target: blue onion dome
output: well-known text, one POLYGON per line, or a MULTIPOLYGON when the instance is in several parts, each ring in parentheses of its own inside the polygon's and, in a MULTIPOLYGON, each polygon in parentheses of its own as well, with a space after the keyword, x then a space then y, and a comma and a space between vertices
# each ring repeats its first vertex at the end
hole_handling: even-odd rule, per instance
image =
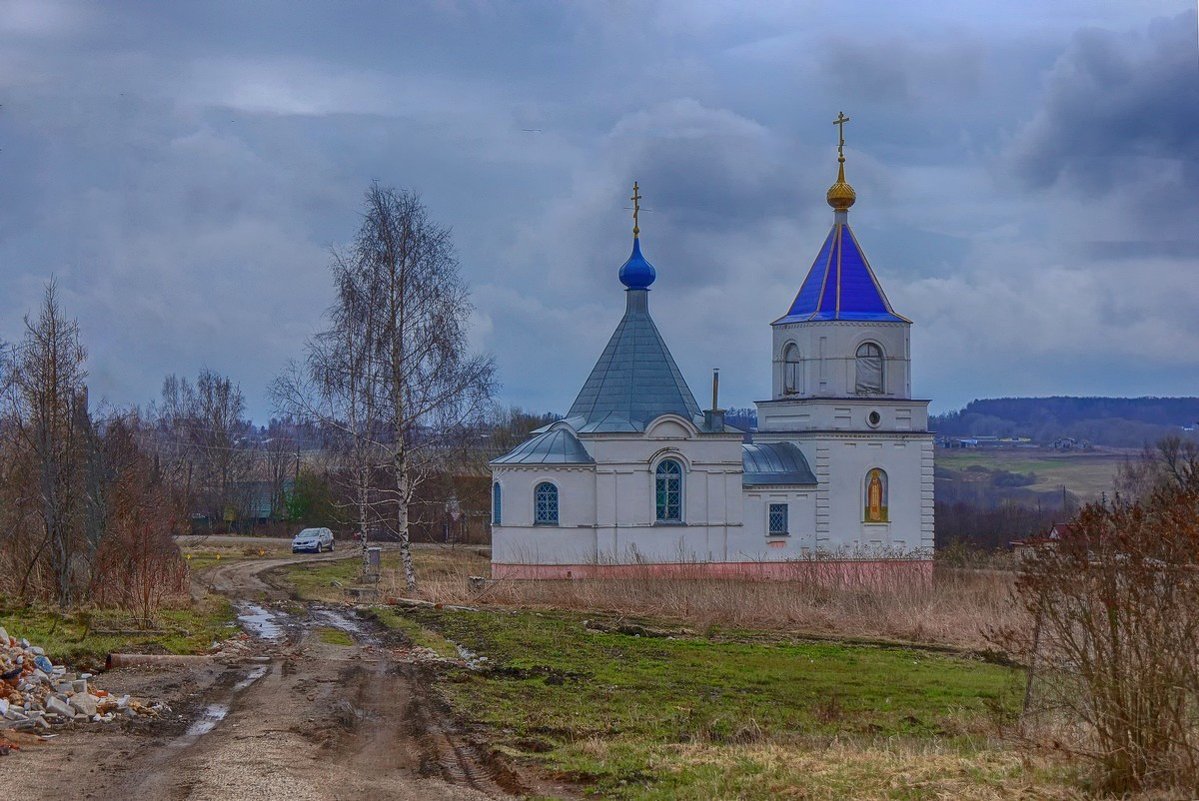
POLYGON ((638 238, 634 237, 633 250, 630 257, 619 270, 619 280, 629 289, 647 289, 656 279, 656 270, 642 255, 638 238))

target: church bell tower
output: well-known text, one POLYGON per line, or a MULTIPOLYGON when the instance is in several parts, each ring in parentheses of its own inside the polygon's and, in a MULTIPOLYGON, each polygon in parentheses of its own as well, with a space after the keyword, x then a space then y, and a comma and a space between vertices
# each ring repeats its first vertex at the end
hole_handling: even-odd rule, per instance
POLYGON ((848 212, 857 200, 855 191, 845 178, 844 127, 849 120, 842 112, 834 122, 839 128, 838 173, 825 198, 834 211, 833 224, 787 312, 772 323, 772 399, 758 402, 758 442, 792 441, 799 446, 814 468, 821 489, 817 500, 816 545, 818 550, 883 547, 894 550, 932 553, 933 471, 932 435, 927 430, 927 401, 912 399, 910 337, 911 321, 895 312, 848 222, 848 212))

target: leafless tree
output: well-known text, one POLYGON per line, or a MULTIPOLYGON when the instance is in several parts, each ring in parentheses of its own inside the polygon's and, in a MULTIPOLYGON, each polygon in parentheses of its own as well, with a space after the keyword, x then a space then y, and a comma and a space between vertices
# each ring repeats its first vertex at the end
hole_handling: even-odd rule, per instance
POLYGON ((211 521, 244 514, 248 505, 246 487, 253 461, 253 452, 248 437, 248 423, 244 420, 245 402, 240 387, 229 378, 209 369, 203 369, 193 385, 188 379, 170 375, 164 379, 161 401, 155 410, 158 453, 164 470, 171 476, 190 513, 199 507, 211 521))
POLYGON ((466 326, 472 309, 453 248, 450 230, 431 221, 418 193, 373 186, 366 192, 366 214, 352 249, 354 266, 374 288, 370 294, 380 301, 371 309, 376 333, 373 360, 378 363, 391 438, 386 444, 394 480, 391 492, 395 510, 394 527, 400 543, 406 584, 410 592, 417 589, 409 538, 409 505, 415 488, 436 462, 437 449, 447 436, 456 436, 460 429, 484 415, 494 390, 494 363, 490 357, 472 354, 468 351, 466 326))
POLYGON ((362 535, 363 558, 365 562, 367 536, 382 518, 381 503, 373 488, 373 475, 385 457, 378 444, 384 439, 383 397, 378 362, 372 358, 376 334, 373 307, 377 300, 371 293, 376 289, 352 264, 346 255, 334 251, 332 270, 337 289, 336 299, 326 313, 330 327, 314 336, 306 345, 307 354, 303 363, 293 363, 272 383, 271 394, 278 410, 316 424, 326 433, 325 449, 340 469, 332 474, 343 482, 349 499, 347 520, 352 520, 362 535))
POLYGON ((1159 487, 1165 485, 1180 487, 1199 486, 1199 443, 1176 436, 1171 436, 1163 439, 1154 445, 1146 445, 1139 457, 1126 459, 1119 467, 1116 478, 1116 487, 1121 494, 1134 498, 1146 497, 1159 487))
POLYGON ((1022 561, 1016 584, 1016 596, 1035 622, 1034 632, 1006 631, 996 638, 1006 649, 1021 653, 1035 671, 1026 702, 1031 711, 1068 724, 1053 731, 1054 747, 1092 761, 1102 771, 1102 783, 1111 791, 1125 793, 1151 787, 1193 788, 1199 780, 1199 482, 1163 482, 1135 502, 1119 498, 1085 506, 1060 538, 1038 546, 1035 553, 1022 561))
POLYGON ((6 425, 18 441, 17 446, 29 459, 31 469, 28 478, 34 480, 37 515, 41 523, 42 542, 36 553, 48 550, 56 585, 56 597, 61 606, 69 606, 73 599, 76 547, 76 516, 80 513, 81 467, 84 457, 87 414, 85 350, 80 340, 78 322, 66 318, 59 304, 56 284, 52 280, 45 289, 42 307, 36 318, 26 316, 24 337, 9 354, 11 360, 6 371, 5 399, 6 425))
POLYGON ((93 575, 90 598, 99 604, 113 604, 136 612, 139 622, 149 626, 155 613, 166 598, 184 596, 187 588, 186 566, 172 536, 172 522, 181 511, 171 505, 177 500, 169 490, 152 454, 141 447, 143 423, 135 412, 110 416, 105 422, 103 438, 99 440, 106 471, 105 536, 95 556, 97 568, 93 575))
POLYGON ((410 592, 417 588, 410 547, 411 503, 415 489, 487 410, 494 388, 494 363, 489 357, 469 353, 465 331, 471 309, 448 230, 431 221, 417 193, 372 185, 366 193, 364 220, 353 243, 345 253, 336 255, 333 268, 339 297, 329 313, 331 327, 310 343, 306 369, 296 368, 276 385, 276 396, 295 407, 306 403, 334 421, 348 434, 358 475, 356 496, 363 507, 362 520, 368 513, 372 467, 386 464, 391 478, 381 497, 389 511, 385 521, 399 539, 406 584, 410 592))
POLYGON ((287 433, 283 425, 273 421, 268 430, 266 439, 261 443, 269 488, 270 513, 272 518, 279 519, 283 517, 286 503, 286 489, 288 478, 294 478, 298 471, 300 458, 297 444, 294 438, 287 433))
POLYGON ((77 322, 67 319, 60 306, 56 285, 49 283, 38 316, 25 318, 25 335, 19 344, 0 351, 0 592, 55 602, 62 607, 94 602, 138 607, 146 617, 166 593, 178 591, 186 569, 170 537, 171 502, 161 491, 162 483, 154 459, 137 445, 143 429, 136 417, 112 414, 94 421, 88 406, 84 350, 77 322), (140 580, 136 599, 130 592, 140 580))

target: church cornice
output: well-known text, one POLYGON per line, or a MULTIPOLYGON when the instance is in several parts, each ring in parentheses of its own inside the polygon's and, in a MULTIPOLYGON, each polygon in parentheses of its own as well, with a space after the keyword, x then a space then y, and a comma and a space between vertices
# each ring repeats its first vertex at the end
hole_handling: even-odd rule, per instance
POLYGON ((830 405, 835 404, 868 405, 888 404, 903 405, 927 405, 931 403, 930 399, 900 398, 888 396, 808 396, 804 397, 788 397, 754 401, 755 405, 830 405))
POLYGON ((840 429, 836 430, 824 429, 814 429, 792 430, 773 429, 771 430, 759 430, 756 434, 782 439, 795 440, 818 438, 825 439, 855 439, 926 440, 931 442, 934 437, 934 432, 928 431, 893 431, 874 429, 856 431, 840 429))
POLYGON ((911 326, 911 321, 898 321, 894 320, 882 321, 830 320, 786 320, 786 318, 781 318, 771 323, 772 327, 786 328, 799 327, 857 327, 870 328, 911 326))
POLYGON ((526 464, 516 463, 492 463, 491 466, 493 474, 499 471, 540 472, 548 472, 593 473, 597 471, 595 463, 583 464, 541 463, 530 463, 526 464))

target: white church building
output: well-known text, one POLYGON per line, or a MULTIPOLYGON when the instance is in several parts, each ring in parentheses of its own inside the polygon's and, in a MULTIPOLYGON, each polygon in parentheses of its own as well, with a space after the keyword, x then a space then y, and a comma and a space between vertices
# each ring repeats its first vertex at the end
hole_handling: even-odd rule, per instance
POLYGON ((634 184, 634 249, 618 273, 626 295, 625 313, 565 417, 541 429, 514 450, 492 461, 492 573, 494 578, 580 578, 631 575, 703 575, 787 578, 813 568, 873 573, 886 568, 930 574, 933 542, 933 440, 927 425, 927 400, 912 399, 909 320, 895 312, 846 219, 857 196, 844 177, 843 138, 837 179, 826 195, 834 214, 833 225, 789 308, 773 322, 771 399, 757 401, 758 425, 749 444, 743 431, 726 425, 713 388, 712 408, 701 410, 650 314, 649 294, 657 272, 642 254, 636 217, 639 195, 634 184))

